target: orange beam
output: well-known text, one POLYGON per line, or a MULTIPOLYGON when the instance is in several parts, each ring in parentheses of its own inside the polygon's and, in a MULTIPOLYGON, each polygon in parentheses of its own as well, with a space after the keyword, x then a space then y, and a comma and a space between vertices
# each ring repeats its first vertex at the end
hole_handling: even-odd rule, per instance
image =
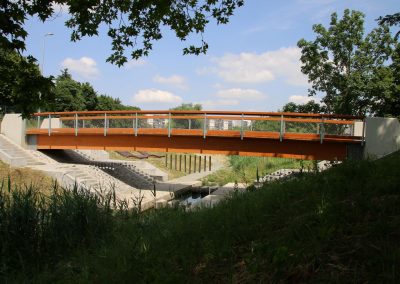
MULTIPOLYGON (((320 135, 311 133, 291 133, 287 132, 282 135, 284 140, 320 141, 320 135)), ((243 138, 266 139, 279 139, 279 132, 247 131, 243 131, 243 138)), ((240 138, 242 133, 238 130, 207 130, 206 137, 240 138)), ((340 143, 359 143, 362 137, 355 136, 325 135, 323 140, 326 141, 340 143)), ((203 129, 171 129, 171 137, 180 136, 193 136, 203 138, 203 129)), ((168 129, 162 128, 140 128, 137 132, 139 136, 143 135, 158 136, 168 136, 168 129)), ((100 136, 104 136, 104 128, 78 128, 78 136, 83 136, 85 137, 89 135, 100 136)), ((130 128, 109 128, 107 131, 107 135, 125 135, 134 136, 134 129, 130 128)), ((64 137, 70 135, 75 135, 75 128, 56 128, 51 131, 51 136, 59 135, 64 137)), ((48 136, 48 129, 28 129, 25 134, 31 135, 48 136)))
POLYGON ((102 133, 95 134, 91 133, 75 136, 74 134, 60 133, 55 132, 51 136, 45 135, 37 135, 37 149, 91 149, 114 150, 149 151, 198 153, 253 156, 280 157, 302 159, 325 160, 342 160, 346 158, 347 150, 347 143, 331 141, 325 141, 322 145, 319 141, 305 140, 292 140, 286 139, 281 142, 277 139, 266 139, 252 138, 248 137, 242 140, 238 137, 221 137, 209 136, 205 139, 198 136, 180 135, 176 135, 169 138, 162 133, 158 134, 140 135, 112 134, 110 133, 106 136, 102 133))

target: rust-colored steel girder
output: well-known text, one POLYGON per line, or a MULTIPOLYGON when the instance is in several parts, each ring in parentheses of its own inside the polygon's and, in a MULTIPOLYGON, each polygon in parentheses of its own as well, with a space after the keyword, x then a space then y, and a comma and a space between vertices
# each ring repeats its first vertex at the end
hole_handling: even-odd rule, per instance
POLYGON ((135 150, 202 153, 261 156, 283 157, 303 159, 313 159, 342 160, 346 158, 349 144, 362 144, 364 140, 364 120, 362 136, 354 136, 355 121, 363 120, 363 117, 346 115, 270 112, 211 111, 132 110, 130 111, 93 111, 71 112, 53 112, 37 113, 39 126, 40 117, 48 117, 48 128, 27 129, 28 138, 35 136, 34 143, 38 149, 94 149, 117 150, 135 150), (318 133, 286 132, 285 123, 310 123, 317 125, 318 133), (222 130, 208 129, 207 122, 212 120, 242 121, 238 129, 228 129, 222 130), (255 121, 273 121, 281 124, 279 132, 269 131, 256 131, 251 127, 255 121), (165 128, 139 127, 139 120, 162 119, 169 122, 165 128), (338 125, 349 130, 346 134, 338 135, 331 135, 325 132, 325 125, 338 125), (131 120, 132 128, 125 128, 109 127, 109 122, 116 120, 131 120), (67 127, 55 128, 50 127, 52 118, 58 118, 60 122, 73 121, 73 127, 67 128, 72 123, 66 123, 67 127), (189 120, 189 129, 174 128, 173 120, 189 120), (86 120, 93 120, 104 121, 102 128, 85 127, 86 120), (202 129, 190 129, 190 123, 191 119, 203 121, 202 129), (244 126, 244 120, 251 121, 250 130, 244 126), (81 120, 83 127, 78 127, 81 120))
POLYGON ((148 133, 136 136, 131 133, 119 133, 111 128, 105 137, 100 128, 98 132, 93 129, 89 132, 81 129, 79 135, 75 136, 71 131, 58 131, 55 129, 50 136, 43 131, 28 131, 28 135, 36 135, 36 139, 37 149, 92 149, 146 151, 175 152, 200 153, 233 155, 279 157, 315 160, 342 160, 346 159, 347 151, 347 145, 354 142, 332 137, 325 137, 324 143, 320 143, 318 136, 291 137, 287 136, 281 143, 278 137, 253 137, 249 136, 242 139, 236 135, 226 136, 212 136, 210 132, 205 139, 198 133, 191 135, 172 135, 170 138, 163 133, 153 134, 148 133))

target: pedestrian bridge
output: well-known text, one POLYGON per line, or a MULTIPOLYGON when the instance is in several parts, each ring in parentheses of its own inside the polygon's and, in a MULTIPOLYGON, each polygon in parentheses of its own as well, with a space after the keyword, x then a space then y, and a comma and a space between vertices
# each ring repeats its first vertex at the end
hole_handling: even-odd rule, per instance
POLYGON ((35 114, 36 120, 29 123, 26 132, 28 145, 32 148, 41 149, 88 149, 175 152, 278 157, 305 159, 345 160, 355 149, 361 148, 364 142, 364 134, 365 124, 364 117, 339 115, 273 112, 206 111, 184 111, 158 110, 156 111, 92 111, 70 112, 44 112, 35 114))

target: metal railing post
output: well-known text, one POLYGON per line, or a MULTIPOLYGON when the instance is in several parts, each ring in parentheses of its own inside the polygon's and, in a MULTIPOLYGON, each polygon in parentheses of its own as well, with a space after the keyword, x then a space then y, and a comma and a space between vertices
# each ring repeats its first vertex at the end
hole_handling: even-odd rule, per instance
POLYGON ((75 136, 79 135, 78 134, 78 126, 79 128, 78 123, 78 115, 76 112, 75 117, 75 136))
POLYGON ((135 136, 137 136, 138 132, 138 115, 136 111, 135 116, 135 136))
POLYGON ((108 127, 107 122, 107 113, 104 113, 104 136, 107 136, 107 125, 108 127))
POLYGON ((366 120, 367 119, 363 118, 363 123, 362 132, 362 136, 361 145, 363 146, 365 142, 365 134, 366 124, 366 120))
POLYGON ((324 130, 325 132, 324 125, 324 118, 322 117, 321 119, 322 123, 321 121, 320 134, 320 141, 321 145, 323 143, 324 135, 324 130))
POLYGON ((243 140, 243 126, 244 122, 243 119, 244 115, 242 112, 241 119, 241 133, 240 131, 241 140, 243 140))
POLYGON ((189 130, 191 130, 191 119, 189 119, 189 130))
POLYGON ((284 133, 283 134, 284 130, 284 119, 283 115, 281 115, 280 126, 280 134, 279 139, 281 143, 283 141, 283 137, 284 133))
POLYGON ((207 133, 206 129, 207 125, 206 127, 207 120, 206 113, 204 113, 204 118, 203 133, 203 137, 205 140, 206 136, 206 131, 207 133))
POLYGON ((50 137, 51 135, 51 114, 49 114, 48 119, 49 119, 48 134, 50 137))
POLYGON ((41 120, 39 115, 37 118, 37 128, 40 129, 40 120, 41 120))
POLYGON ((168 124, 168 136, 170 139, 171 135, 171 113, 169 113, 168 124))

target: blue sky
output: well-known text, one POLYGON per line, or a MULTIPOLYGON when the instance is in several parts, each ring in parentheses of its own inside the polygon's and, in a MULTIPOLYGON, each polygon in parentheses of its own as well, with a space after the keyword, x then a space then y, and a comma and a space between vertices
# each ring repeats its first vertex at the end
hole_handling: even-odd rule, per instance
POLYGON ((35 56, 43 66, 44 74, 57 76, 63 68, 68 68, 76 80, 83 82, 90 82, 99 93, 120 98, 124 104, 139 106, 143 109, 167 109, 183 103, 201 103, 204 109, 214 110, 275 111, 290 101, 302 103, 307 101, 307 79, 300 71, 300 51, 296 46, 298 40, 302 38, 313 40, 312 25, 316 23, 328 25, 331 13, 338 12, 340 16, 346 8, 362 11, 366 15, 365 24, 367 32, 377 25, 375 19, 382 15, 398 12, 400 6, 398 0, 352 0, 348 1, 332 0, 283 0, 279 1, 245 0, 245 5, 236 11, 228 25, 217 26, 213 23, 209 25, 204 36, 210 47, 206 56, 182 55, 182 48, 188 45, 200 41, 199 37, 191 37, 187 43, 180 42, 170 31, 166 30, 161 41, 156 42, 150 55, 138 61, 131 61, 123 67, 119 68, 105 61, 111 52, 111 45, 104 29, 98 37, 85 38, 78 42, 70 42, 70 30, 63 25, 69 14, 64 8, 58 17, 43 23, 35 18, 28 20, 26 26, 28 33, 26 53, 35 56), (45 42, 44 63, 42 57, 44 40, 45 42), (55 34, 45 37, 46 32, 55 34))

